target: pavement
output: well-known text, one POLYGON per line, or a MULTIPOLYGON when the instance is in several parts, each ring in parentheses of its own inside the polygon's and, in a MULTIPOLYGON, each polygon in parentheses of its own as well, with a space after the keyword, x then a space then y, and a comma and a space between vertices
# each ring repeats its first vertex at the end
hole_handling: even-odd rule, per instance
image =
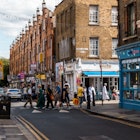
MULTIPOLYGON (((132 123, 138 126, 139 129, 140 127, 140 111, 131 110, 123 109, 119 108, 119 100, 111 100, 109 101, 104 101, 102 106, 102 101, 97 101, 95 102, 95 106, 90 105, 90 109, 87 109, 87 105, 86 102, 84 102, 81 109, 84 111, 85 111, 94 115, 102 116, 110 118, 119 120, 129 122, 127 123, 132 123)), ((37 138, 29 131, 28 130, 25 126, 25 124, 20 123, 15 117, 11 115, 10 118, 11 119, 0 119, 0 140, 37 140, 37 138)), ((71 103, 72 107, 70 107, 76 109, 80 108, 78 106, 74 106, 72 102, 71 103)))

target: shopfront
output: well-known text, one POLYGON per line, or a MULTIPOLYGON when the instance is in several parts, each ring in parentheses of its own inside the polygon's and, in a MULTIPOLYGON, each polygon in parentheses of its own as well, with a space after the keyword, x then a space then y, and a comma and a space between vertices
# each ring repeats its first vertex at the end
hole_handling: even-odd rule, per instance
POLYGON ((120 107, 123 108, 136 110, 140 110, 140 42, 135 42, 137 43, 134 43, 117 48, 118 58, 119 56, 120 70, 120 107))

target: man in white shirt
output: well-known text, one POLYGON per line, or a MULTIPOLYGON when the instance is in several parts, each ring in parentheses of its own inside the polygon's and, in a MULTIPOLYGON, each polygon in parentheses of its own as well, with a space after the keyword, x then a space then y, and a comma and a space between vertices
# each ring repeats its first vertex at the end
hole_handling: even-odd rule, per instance
POLYGON ((96 92, 94 87, 92 83, 88 89, 88 91, 90 98, 90 99, 93 104, 94 107, 95 105, 95 98, 96 92))
POLYGON ((28 85, 27 92, 27 99, 25 104, 24 105, 25 108, 29 101, 31 109, 33 107, 32 104, 32 89, 30 85, 28 85))

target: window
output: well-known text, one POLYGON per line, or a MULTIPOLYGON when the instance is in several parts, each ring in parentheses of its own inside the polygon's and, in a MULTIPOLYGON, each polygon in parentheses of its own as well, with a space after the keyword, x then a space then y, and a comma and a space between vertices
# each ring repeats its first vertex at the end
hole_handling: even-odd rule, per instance
POLYGON ((98 38, 90 38, 90 42, 89 51, 89 55, 92 56, 97 56, 98 55, 98 51, 99 45, 98 38))
POLYGON ((136 4, 133 3, 129 4, 126 8, 126 13, 127 13, 126 17, 127 17, 125 22, 126 30, 126 34, 127 36, 131 36, 136 34, 136 10, 135 5, 136 4))
POLYGON ((112 56, 117 56, 115 49, 117 48, 118 40, 119 39, 113 38, 112 41, 112 56))
POLYGON ((112 7, 111 15, 112 21, 112 25, 118 25, 118 12, 117 7, 112 7))
POLYGON ((90 6, 89 11, 89 24, 98 24, 98 6, 96 5, 92 6, 90 6))

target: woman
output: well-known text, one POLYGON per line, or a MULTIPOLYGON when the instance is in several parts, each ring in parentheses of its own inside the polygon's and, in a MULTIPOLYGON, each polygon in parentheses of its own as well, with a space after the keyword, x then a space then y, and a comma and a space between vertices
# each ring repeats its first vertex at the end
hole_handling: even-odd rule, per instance
POLYGON ((82 106, 84 93, 84 89, 82 84, 80 84, 79 88, 78 86, 77 95, 79 99, 80 107, 81 109, 82 106))
POLYGON ((45 100, 43 92, 41 85, 38 85, 39 90, 37 103, 37 107, 41 109, 45 106, 45 100))

